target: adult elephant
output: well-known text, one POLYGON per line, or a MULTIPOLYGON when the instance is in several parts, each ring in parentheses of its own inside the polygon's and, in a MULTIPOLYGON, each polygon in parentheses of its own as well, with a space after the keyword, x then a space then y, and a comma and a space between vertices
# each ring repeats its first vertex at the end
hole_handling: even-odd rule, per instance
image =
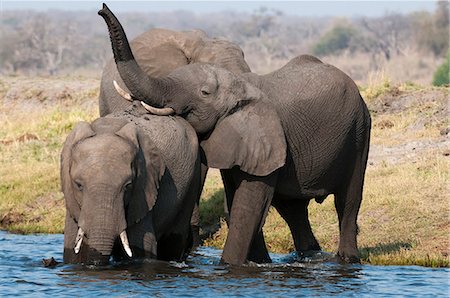
POLYGON ((302 56, 295 58, 279 70, 263 76, 252 74, 236 75, 224 69, 209 65, 193 64, 176 69, 166 77, 158 79, 146 75, 135 61, 121 25, 105 5, 99 13, 106 21, 110 34, 115 60, 122 79, 135 98, 157 107, 163 107, 185 117, 203 141, 201 145, 208 166, 222 169, 230 212, 229 230, 222 257, 224 263, 241 264, 248 260, 264 261, 269 259, 261 230, 270 204, 274 205, 290 227, 297 251, 319 249, 318 244, 311 231, 307 214, 307 208, 310 198, 321 200, 330 194, 334 194, 340 232, 338 255, 343 261, 358 262, 357 235, 357 215, 360 208, 369 143, 371 122, 369 112, 354 82, 341 71, 311 56, 302 56))
POLYGON ((61 155, 61 181, 67 209, 64 236, 64 262, 69 263, 104 264, 112 257, 116 260, 131 258, 155 258, 165 260, 182 260, 189 251, 192 241, 190 231, 190 217, 200 189, 200 160, 196 133, 186 121, 179 117, 160 117, 148 114, 138 102, 123 111, 99 118, 92 123, 80 122, 69 135, 66 140, 61 155))
MULTIPOLYGON (((167 75, 177 68, 183 66, 193 63, 208 63, 216 65, 238 74, 251 71, 245 60, 243 52, 239 46, 226 40, 210 38, 202 31, 199 30, 180 32, 164 29, 152 29, 136 37, 130 44, 136 59, 141 69, 148 75, 154 77, 163 77, 167 75)), ((117 93, 112 84, 113 81, 117 81, 119 85, 124 86, 113 59, 106 64, 102 74, 99 102, 100 115, 104 116, 112 112, 122 110, 126 107, 126 103, 117 93)))

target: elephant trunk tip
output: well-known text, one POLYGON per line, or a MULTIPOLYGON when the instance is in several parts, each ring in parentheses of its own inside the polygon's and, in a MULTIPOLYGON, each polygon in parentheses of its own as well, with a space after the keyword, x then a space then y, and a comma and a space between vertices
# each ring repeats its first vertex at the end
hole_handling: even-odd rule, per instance
POLYGON ((103 8, 97 12, 105 21, 107 25, 113 50, 114 58, 116 62, 134 60, 134 57, 129 46, 127 38, 125 33, 120 23, 116 17, 104 2, 103 4, 103 8))

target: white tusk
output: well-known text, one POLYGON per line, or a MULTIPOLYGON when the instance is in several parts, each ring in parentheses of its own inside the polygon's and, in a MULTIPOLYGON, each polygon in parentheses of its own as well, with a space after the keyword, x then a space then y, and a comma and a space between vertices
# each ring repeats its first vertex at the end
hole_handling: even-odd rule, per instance
POLYGON ((124 98, 129 101, 133 101, 133 96, 129 93, 122 89, 115 80, 113 80, 113 84, 117 92, 124 98))
POLYGON ((141 101, 142 106, 150 113, 155 115, 162 116, 166 116, 171 115, 175 113, 174 109, 170 108, 156 108, 149 105, 144 102, 141 101))
POLYGON ((130 248, 127 236, 125 229, 120 235, 120 238, 125 251, 130 258, 132 257, 132 252, 130 248))
POLYGON ((79 227, 75 242, 75 246, 74 250, 75 254, 78 254, 80 250, 82 242, 84 235, 84 231, 80 228, 79 227))

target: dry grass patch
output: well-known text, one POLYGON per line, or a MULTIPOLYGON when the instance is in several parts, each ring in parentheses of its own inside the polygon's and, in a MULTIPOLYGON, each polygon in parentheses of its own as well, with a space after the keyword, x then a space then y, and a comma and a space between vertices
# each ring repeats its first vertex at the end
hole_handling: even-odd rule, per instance
POLYGON ((33 80, 25 78, 0 78, 0 93, 1 97, 0 118, 0 227, 19 232, 47 232, 54 233, 63 231, 64 207, 63 196, 60 191, 59 168, 59 159, 62 145, 67 135, 78 121, 90 121, 99 116, 95 103, 99 92, 91 89, 93 81, 86 82, 87 89, 78 87, 84 83, 70 81, 65 79, 51 79, 33 80), (55 86, 54 93, 51 93, 49 86, 55 86))

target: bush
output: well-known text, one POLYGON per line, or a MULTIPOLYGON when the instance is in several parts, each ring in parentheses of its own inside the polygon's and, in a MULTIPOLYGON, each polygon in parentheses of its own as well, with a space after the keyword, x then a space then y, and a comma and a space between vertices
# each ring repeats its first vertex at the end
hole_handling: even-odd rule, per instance
POLYGON ((449 79, 450 73, 450 50, 447 54, 447 57, 444 63, 440 66, 438 68, 434 74, 432 83, 434 86, 438 86, 447 85, 450 83, 450 77, 449 79))
POLYGON ((321 56, 331 54, 337 54, 341 51, 350 47, 352 38, 354 37, 356 33, 354 29, 348 26, 344 25, 337 25, 332 29, 325 34, 313 48, 313 54, 321 56))

